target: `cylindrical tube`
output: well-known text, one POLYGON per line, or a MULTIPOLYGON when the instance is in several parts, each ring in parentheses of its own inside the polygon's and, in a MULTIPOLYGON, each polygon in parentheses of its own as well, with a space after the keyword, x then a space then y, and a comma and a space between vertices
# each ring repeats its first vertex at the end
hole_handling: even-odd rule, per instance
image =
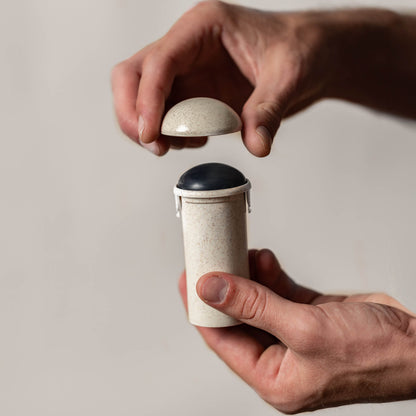
POLYGON ((196 283, 201 276, 208 272, 221 271, 249 278, 247 239, 246 215, 250 183, 239 171, 226 165, 210 163, 198 166, 186 172, 181 178, 174 190, 177 200, 177 209, 182 218, 183 234, 187 283, 188 317, 190 322, 195 325, 207 327, 222 327, 238 325, 238 321, 207 305, 200 299, 196 292, 196 283), (226 175, 236 176, 227 182, 226 175))

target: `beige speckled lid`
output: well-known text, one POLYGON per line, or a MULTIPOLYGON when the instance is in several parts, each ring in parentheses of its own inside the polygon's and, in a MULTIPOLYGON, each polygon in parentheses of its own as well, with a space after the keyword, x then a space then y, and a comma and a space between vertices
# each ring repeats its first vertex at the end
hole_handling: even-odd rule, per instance
POLYGON ((238 114, 230 107, 226 104, 216 99, 204 97, 198 97, 185 100, 172 107, 166 114, 163 120, 161 130, 162 134, 171 136, 188 137, 198 137, 227 134, 240 131, 242 124, 238 114))

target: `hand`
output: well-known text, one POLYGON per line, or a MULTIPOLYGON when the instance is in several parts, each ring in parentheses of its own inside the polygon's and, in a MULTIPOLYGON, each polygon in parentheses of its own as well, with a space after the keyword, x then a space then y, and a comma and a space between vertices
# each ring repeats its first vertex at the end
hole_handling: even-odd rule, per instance
POLYGON ((259 157, 269 154, 273 138, 283 118, 298 112, 321 98, 340 98, 381 110, 407 117, 416 118, 416 16, 400 15, 389 10, 367 9, 282 13, 261 11, 215 1, 204 1, 183 15, 164 37, 114 67, 112 74, 112 83, 116 115, 122 130, 128 136, 157 155, 164 155, 170 148, 199 147, 206 143, 206 138, 181 138, 160 136, 160 126, 164 111, 179 101, 196 96, 207 96, 223 100, 241 114, 243 124, 242 135, 243 141, 250 152, 259 157))
POLYGON ((279 126, 282 117, 298 111, 321 97, 328 72, 320 30, 309 22, 306 13, 276 13, 259 11, 215 1, 206 1, 199 4, 181 17, 165 36, 115 67, 112 74, 112 81, 116 114, 123 133, 158 155, 165 154, 170 148, 199 147, 206 143, 206 138, 182 138, 160 137, 161 120, 165 109, 184 99, 197 96, 206 96, 219 99, 227 103, 240 113, 243 123, 242 138, 249 151, 257 156, 265 156, 270 152, 272 140, 279 126))
MULTIPOLYGON (((282 412, 291 413, 358 402, 377 402, 416 398, 416 350, 415 317, 396 300, 384 294, 374 294, 347 296, 327 296, 298 285, 287 276, 272 253, 267 250, 249 252, 252 281, 216 271, 200 278, 197 285, 198 294, 209 305, 243 322, 240 326, 229 328, 197 328, 209 347, 213 349, 224 362, 259 393, 261 397, 282 412)), ((185 274, 180 281, 180 291, 186 304, 185 274)))

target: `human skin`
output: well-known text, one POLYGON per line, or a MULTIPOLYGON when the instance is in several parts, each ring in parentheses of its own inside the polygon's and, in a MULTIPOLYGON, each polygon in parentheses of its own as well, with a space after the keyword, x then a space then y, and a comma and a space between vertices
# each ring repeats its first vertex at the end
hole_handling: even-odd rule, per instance
POLYGON ((161 136, 160 127, 164 112, 175 103, 187 98, 202 96, 217 98, 231 105, 241 116, 243 124, 242 135, 243 142, 252 154, 261 157, 269 154, 273 139, 282 119, 295 113, 324 98, 338 98, 404 117, 416 118, 416 16, 402 14, 380 9, 368 9, 296 12, 288 13, 261 11, 215 1, 206 1, 200 3, 183 15, 163 37, 114 67, 112 74, 112 82, 115 110, 120 127, 126 135, 157 155, 164 155, 170 148, 199 147, 206 143, 206 138, 180 138, 161 136))
MULTIPOLYGON (((416 317, 396 300, 385 294, 380 293, 345 296, 324 295, 296 284, 281 268, 273 253, 268 250, 251 250, 250 255, 251 280, 219 272, 212 272, 200 278, 197 285, 198 295, 209 305, 243 322, 241 326, 229 328, 197 328, 207 344, 233 371, 258 392, 261 397, 281 412, 289 414, 352 403, 367 402, 381 402, 416 398, 416 317)), ((179 289, 186 307, 186 281, 184 272, 179 283, 179 289)))

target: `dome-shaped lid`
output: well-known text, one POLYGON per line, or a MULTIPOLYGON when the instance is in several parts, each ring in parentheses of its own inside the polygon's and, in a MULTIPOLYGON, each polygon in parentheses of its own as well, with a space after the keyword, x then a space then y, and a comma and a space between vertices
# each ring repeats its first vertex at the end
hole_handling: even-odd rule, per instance
POLYGON ((194 167, 183 173, 178 182, 177 188, 185 190, 196 191, 206 191, 233 188, 244 185, 248 182, 244 175, 238 170, 225 164, 217 163, 205 163, 194 167))
POLYGON ((162 122, 161 130, 162 134, 170 136, 189 137, 197 137, 212 136, 232 133, 241 130, 242 123, 239 116, 230 106, 216 99, 205 97, 198 97, 185 100, 172 107, 166 114, 162 122))

